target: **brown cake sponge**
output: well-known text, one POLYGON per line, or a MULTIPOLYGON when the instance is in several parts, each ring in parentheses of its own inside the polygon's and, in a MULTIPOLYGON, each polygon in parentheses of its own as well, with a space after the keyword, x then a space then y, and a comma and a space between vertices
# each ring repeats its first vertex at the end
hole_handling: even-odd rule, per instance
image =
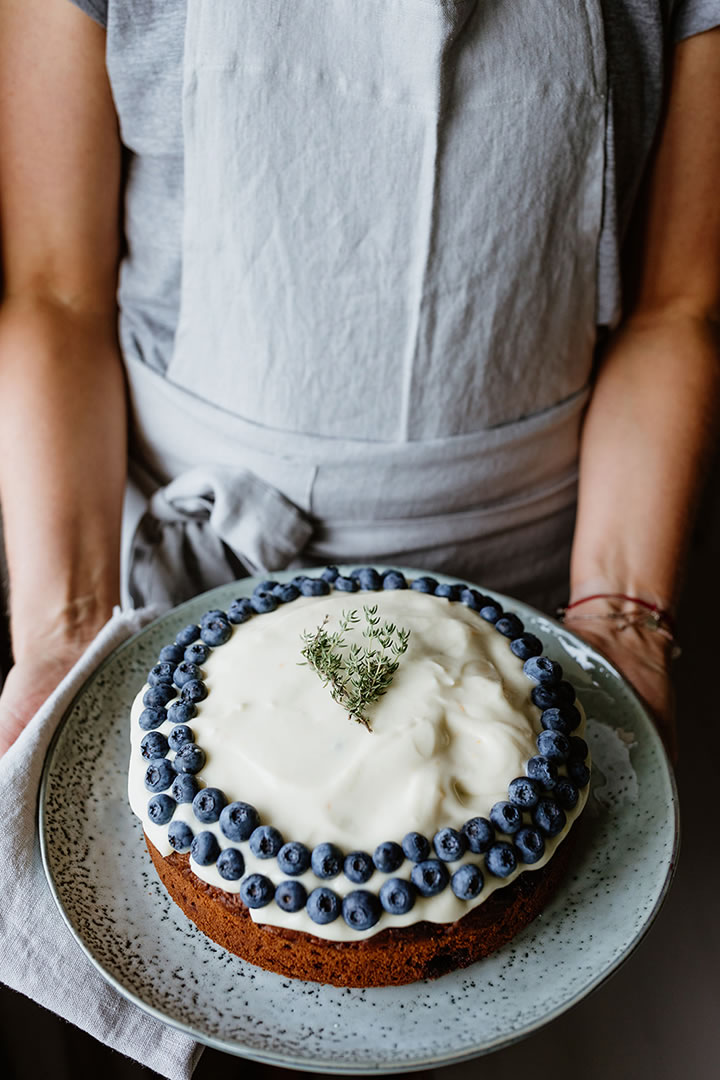
POLYGON ((156 869, 169 894, 187 916, 208 937, 240 957, 260 967, 288 977, 344 987, 366 987, 400 985, 424 979, 432 979, 467 966, 497 950, 533 920, 547 904, 566 872, 572 848, 567 837, 543 869, 522 873, 513 883, 494 892, 489 898, 455 923, 438 924, 425 921, 409 926, 386 929, 369 938, 347 942, 329 941, 311 934, 254 922, 238 894, 226 892, 199 879, 190 868, 189 854, 174 853, 164 858, 146 836, 146 843, 156 869))

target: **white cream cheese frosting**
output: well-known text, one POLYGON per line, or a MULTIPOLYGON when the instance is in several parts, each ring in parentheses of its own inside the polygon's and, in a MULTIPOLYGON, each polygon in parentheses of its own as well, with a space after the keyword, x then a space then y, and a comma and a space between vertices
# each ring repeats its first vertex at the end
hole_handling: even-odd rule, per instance
MULTIPOLYGON (((202 669, 208 694, 190 725, 207 758, 198 776, 201 786, 220 788, 229 800, 253 804, 262 821, 311 849, 323 841, 333 843, 344 852, 372 851, 384 840, 400 841, 411 830, 431 838, 443 826, 458 829, 472 817, 487 817, 494 803, 507 799, 509 781, 525 774, 527 760, 536 754, 541 712, 531 699, 532 685, 505 637, 463 604, 409 589, 302 597, 235 627, 229 642, 212 650, 202 669), (336 629, 344 611, 361 609, 376 604, 382 618, 410 631, 409 646, 387 693, 368 709, 371 731, 349 717, 301 656, 303 632, 313 632, 327 618, 327 630, 336 629)), ((533 865, 520 864, 510 877, 498 878, 486 870, 484 856, 467 852, 459 862, 446 864, 450 874, 463 863, 475 863, 483 872, 484 886, 475 900, 458 900, 449 886, 434 897, 419 897, 406 915, 383 915, 370 930, 357 932, 340 918, 321 926, 311 920, 306 909, 288 914, 273 903, 249 911, 254 921, 287 927, 335 941, 357 940, 387 929, 426 920, 441 923, 455 921, 523 871, 538 869, 547 862, 586 802, 586 786, 560 835, 545 839, 545 856, 533 865)), ((138 748, 145 732, 138 726, 145 686, 132 705, 129 800, 149 839, 163 856, 172 852, 166 828, 149 821, 144 777, 147 766, 138 748)), ((221 847, 236 846, 244 857, 246 874, 261 873, 277 884, 286 879, 274 859, 257 859, 246 842, 229 843, 217 823, 199 826, 190 803, 178 804, 172 819, 215 834, 221 847)), ((296 878, 309 890, 324 884, 341 897, 359 887, 343 875, 321 882, 310 870, 296 878)), ((229 892, 238 892, 242 883, 223 880, 215 866, 201 866, 192 861, 192 870, 203 880, 229 892)), ((413 863, 407 860, 392 875, 375 872, 363 888, 376 892, 388 877, 409 878, 413 863)), ((345 635, 361 642, 361 625, 345 635)), ((168 720, 158 730, 167 736, 173 726, 168 720)), ((584 715, 576 734, 584 734, 584 715)))

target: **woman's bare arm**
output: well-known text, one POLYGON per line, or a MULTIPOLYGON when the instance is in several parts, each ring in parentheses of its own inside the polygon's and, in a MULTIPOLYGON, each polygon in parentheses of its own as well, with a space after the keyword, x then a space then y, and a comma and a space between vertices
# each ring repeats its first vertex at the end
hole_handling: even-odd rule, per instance
POLYGON ((0 754, 110 614, 119 591, 119 532, 126 462, 126 418, 122 368, 116 338, 116 279, 119 249, 120 142, 104 61, 105 32, 65 0, 0 0, 0 195, 5 291, 0 314, 0 499, 10 580, 11 633, 15 663, 0 698, 0 754))
MULTIPOLYGON (((675 606, 701 483, 715 440, 720 379, 720 29, 688 39, 676 47, 668 109, 645 200, 634 295, 627 318, 613 336, 601 366, 584 427, 581 456, 579 508, 572 563, 572 601, 598 593, 624 593, 670 608, 675 606)), ((611 632, 609 620, 586 618, 607 611, 608 605, 598 601, 575 610, 575 625, 580 633, 599 635, 603 647, 629 675, 660 716, 668 717, 667 648, 663 638, 648 631, 611 632)))

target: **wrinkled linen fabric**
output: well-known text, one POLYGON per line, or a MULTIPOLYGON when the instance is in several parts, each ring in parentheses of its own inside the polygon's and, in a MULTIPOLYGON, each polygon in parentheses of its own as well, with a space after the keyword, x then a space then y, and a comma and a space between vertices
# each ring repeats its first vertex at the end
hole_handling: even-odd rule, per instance
POLYGON ((202 1049, 194 1040, 150 1017, 118 993, 91 964, 64 921, 54 901, 43 869, 37 827, 37 800, 45 756, 56 728, 79 689, 111 651, 149 623, 159 612, 148 608, 124 613, 117 611, 0 761, 0 827, 3 855, 0 865, 0 977, 4 983, 81 1028, 95 1038, 171 1080, 190 1080, 202 1049))

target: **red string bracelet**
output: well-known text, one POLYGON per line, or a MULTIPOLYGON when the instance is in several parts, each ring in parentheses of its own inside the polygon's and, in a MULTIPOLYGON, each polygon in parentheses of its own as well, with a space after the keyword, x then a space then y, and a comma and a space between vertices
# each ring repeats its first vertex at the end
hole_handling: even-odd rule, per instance
MULTIPOLYGON (((564 608, 559 609, 558 613, 561 617, 579 606, 594 600, 618 600, 637 605, 649 614, 644 617, 645 625, 651 626, 670 640, 674 639, 675 622, 671 613, 658 605, 638 597, 631 596, 624 594, 594 594, 572 602, 564 608)), ((638 618, 633 619, 630 613, 624 612, 610 612, 602 614, 581 615, 577 618, 609 618, 625 620, 619 629, 629 625, 637 624, 638 618)))

